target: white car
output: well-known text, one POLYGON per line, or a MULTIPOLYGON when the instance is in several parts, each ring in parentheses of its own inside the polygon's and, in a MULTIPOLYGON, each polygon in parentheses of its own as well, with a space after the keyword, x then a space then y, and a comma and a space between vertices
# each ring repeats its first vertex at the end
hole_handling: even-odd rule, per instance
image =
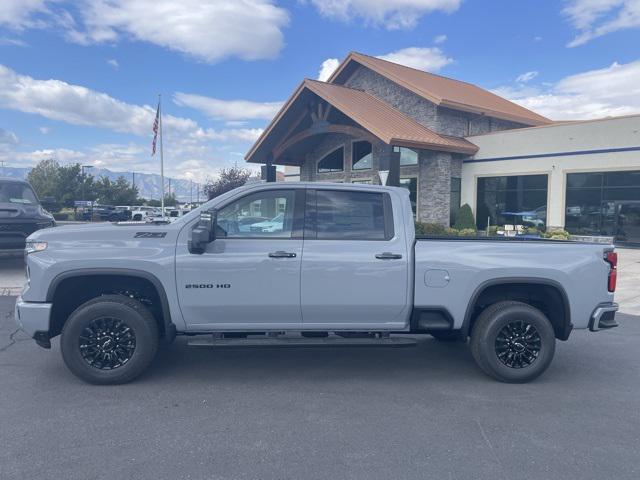
POLYGON ((284 219, 284 212, 269 220, 256 223, 250 225, 249 231, 256 232, 272 233, 284 230, 283 229, 284 219))
POLYGON ((134 221, 146 221, 151 219, 155 217, 161 216, 160 210, 154 207, 144 206, 137 206, 132 212, 131 219, 134 221))

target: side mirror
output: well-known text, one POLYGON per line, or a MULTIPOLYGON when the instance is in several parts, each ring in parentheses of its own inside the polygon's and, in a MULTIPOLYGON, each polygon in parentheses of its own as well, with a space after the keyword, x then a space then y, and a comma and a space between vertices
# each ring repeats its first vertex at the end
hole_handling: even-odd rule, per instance
POLYGON ((217 212, 214 210, 213 212, 207 211, 201 212, 200 215, 199 220, 195 227, 191 233, 191 239, 189 242, 189 252, 200 254, 204 253, 208 244, 215 240, 215 228, 217 216, 217 212))

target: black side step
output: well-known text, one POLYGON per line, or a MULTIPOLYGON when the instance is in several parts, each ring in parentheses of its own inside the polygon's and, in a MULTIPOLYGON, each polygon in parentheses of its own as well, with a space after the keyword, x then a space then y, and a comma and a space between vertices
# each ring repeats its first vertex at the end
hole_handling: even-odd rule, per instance
POLYGON ((279 337, 251 338, 214 338, 212 335, 207 337, 199 338, 188 341, 187 346, 195 348, 244 348, 248 347, 259 348, 299 348, 322 347, 385 347, 390 348, 409 347, 413 347, 418 344, 417 340, 411 338, 397 337, 375 338, 344 338, 336 336, 330 336, 322 338, 289 337, 285 336, 279 337))

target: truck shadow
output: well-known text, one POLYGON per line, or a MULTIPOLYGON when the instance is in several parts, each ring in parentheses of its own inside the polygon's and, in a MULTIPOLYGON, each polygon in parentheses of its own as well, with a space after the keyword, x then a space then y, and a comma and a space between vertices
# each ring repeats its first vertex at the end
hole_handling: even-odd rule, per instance
POLYGON ((481 373, 474 364, 467 345, 463 343, 444 343, 436 341, 430 337, 420 338, 416 347, 388 348, 371 347, 349 348, 323 347, 319 348, 273 348, 203 349, 187 348, 185 339, 179 338, 173 345, 162 350, 147 374, 140 380, 145 381, 167 380, 171 378, 182 381, 200 381, 215 380, 216 384, 255 381, 292 381, 311 382, 344 380, 353 378, 392 381, 413 379, 417 376, 424 377, 426 372, 431 376, 449 378, 454 374, 459 378, 478 377, 481 373))

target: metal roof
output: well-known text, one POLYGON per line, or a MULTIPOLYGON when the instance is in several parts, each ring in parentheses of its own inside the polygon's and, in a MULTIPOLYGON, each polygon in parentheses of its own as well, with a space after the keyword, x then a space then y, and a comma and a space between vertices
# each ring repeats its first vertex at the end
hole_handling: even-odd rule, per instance
POLYGON ((351 52, 339 66, 329 79, 328 83, 343 83, 348 77, 348 67, 354 62, 366 67, 439 106, 486 115, 531 126, 542 125, 552 123, 549 119, 477 86, 469 83, 437 75, 366 55, 356 52, 351 52))

